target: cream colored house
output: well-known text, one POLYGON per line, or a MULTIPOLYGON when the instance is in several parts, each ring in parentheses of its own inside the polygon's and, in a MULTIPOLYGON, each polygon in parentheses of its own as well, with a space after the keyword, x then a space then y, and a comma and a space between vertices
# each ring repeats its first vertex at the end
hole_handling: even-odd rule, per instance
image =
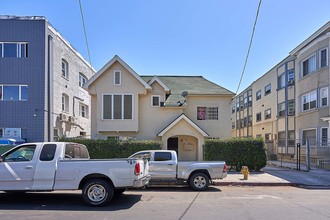
POLYGON ((232 103, 232 137, 260 137, 264 138, 269 154, 276 154, 282 157, 296 159, 296 143, 300 143, 302 147, 302 155, 307 154, 305 149, 307 140, 310 142, 311 150, 311 162, 320 167, 323 159, 330 158, 329 138, 330 132, 329 83, 330 74, 329 63, 330 31, 330 21, 290 52, 288 56, 235 97, 232 103))
POLYGON ((159 140, 163 142, 163 148, 175 150, 178 152, 179 160, 203 160, 203 147, 206 138, 228 138, 231 136, 230 131, 230 103, 234 93, 199 76, 140 76, 118 56, 116 55, 84 85, 91 95, 92 105, 91 113, 92 127, 92 138, 97 139, 118 139, 120 140, 129 138, 144 140, 159 140))

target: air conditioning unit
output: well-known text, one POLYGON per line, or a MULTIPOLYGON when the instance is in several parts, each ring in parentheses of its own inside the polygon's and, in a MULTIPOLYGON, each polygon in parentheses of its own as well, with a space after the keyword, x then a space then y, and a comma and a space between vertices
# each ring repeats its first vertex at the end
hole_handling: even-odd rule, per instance
POLYGON ((68 120, 68 115, 63 113, 60 113, 59 116, 59 120, 63 122, 67 122, 68 120))
POLYGON ((69 122, 73 124, 76 124, 77 122, 77 118, 72 116, 69 116, 69 122))
POLYGON ((288 80, 288 85, 294 85, 294 80, 288 80))
POLYGON ((291 116, 295 114, 295 111, 293 109, 292 111, 288 111, 288 115, 291 116))

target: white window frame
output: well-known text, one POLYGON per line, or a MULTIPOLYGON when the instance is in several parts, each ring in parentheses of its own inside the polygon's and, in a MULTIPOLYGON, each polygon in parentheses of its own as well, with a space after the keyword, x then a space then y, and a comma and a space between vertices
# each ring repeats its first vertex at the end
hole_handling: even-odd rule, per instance
POLYGON ((1 57, 6 57, 4 53, 4 45, 8 43, 12 44, 16 44, 16 55, 15 57, 19 58, 23 58, 28 57, 28 42, 0 42, 1 47, 0 56, 1 57), (25 45, 25 52, 23 55, 22 52, 22 45, 25 45))
POLYGON ((154 107, 160 107, 161 96, 159 95, 152 95, 151 98, 151 106, 154 107), (158 98, 158 104, 156 105, 155 106, 153 100, 154 98, 158 98))
POLYGON ((320 107, 324 107, 329 105, 329 98, 328 87, 322 87, 324 88, 320 88, 320 97, 319 104, 320 102, 320 107), (326 105, 323 105, 322 99, 325 98, 326 98, 327 102, 326 105), (323 91, 324 89, 324 93, 323 91))
POLYGON ((114 70, 113 73, 113 84, 116 85, 121 85, 121 70, 114 70), (119 82, 120 83, 116 83, 117 72, 118 73, 120 74, 118 74, 119 80, 118 78, 119 82))
POLYGON ((87 82, 87 78, 83 73, 79 72, 79 86, 82 87, 83 87, 86 82, 87 82))
POLYGON ((134 120, 134 94, 130 93, 103 93, 102 96, 102 120, 129 120, 134 120), (124 97, 125 95, 129 95, 132 96, 132 118, 130 119, 124 119, 124 107, 125 103, 124 102, 124 97), (115 109, 114 102, 114 96, 116 95, 121 95, 122 100, 121 107, 122 111, 121 112, 121 119, 114 119, 114 107, 115 109), (106 119, 104 117, 104 96, 107 96, 111 96, 111 118, 109 119, 108 118, 106 119))
POLYGON ((67 94, 63 93, 62 94, 62 105, 61 103, 62 107, 61 108, 62 112, 64 112, 68 113, 69 111, 69 96, 67 94))
POLYGON ((61 76, 66 79, 69 79, 69 63, 66 61, 68 60, 62 59, 61 64, 61 76), (63 64, 65 64, 64 67, 63 69, 63 64))
POLYGON ((301 111, 304 112, 311 110, 316 109, 318 105, 317 91, 315 90, 314 90, 310 92, 302 95, 301 98, 301 111), (310 104, 312 101, 316 101, 316 104, 314 108, 312 108, 311 109, 310 104), (308 109, 304 109, 304 104, 306 104, 309 103, 308 105, 308 109), (311 99, 313 94, 313 96, 315 95, 316 96, 315 99, 313 98, 313 100, 311 99), (306 97, 307 102, 304 102, 304 97, 306 97))
POLYGON ((265 96, 266 96, 272 93, 272 84, 270 83, 266 86, 265 87, 265 96), (269 90, 268 88, 269 86, 269 90))
POLYGON ((9 84, 0 84, 0 101, 27 101, 28 99, 29 98, 24 99, 26 98, 23 99, 22 94, 22 87, 26 87, 28 90, 28 86, 26 85, 9 84), (18 99, 14 99, 10 100, 8 99, 4 99, 4 87, 6 87, 7 86, 18 87, 18 99))
POLYGON ((82 103, 80 103, 79 106, 79 113, 80 117, 87 118, 88 118, 89 111, 88 106, 82 103))
POLYGON ((301 77, 305 77, 305 76, 309 75, 317 70, 316 63, 317 65, 316 54, 317 53, 314 53, 312 54, 307 58, 300 62, 302 63, 300 64, 301 70, 301 77), (309 62, 308 60, 312 58, 313 56, 315 60, 312 67, 313 67, 311 71, 309 73, 309 67, 308 65, 308 70, 306 71, 308 71, 304 76, 304 70, 303 63, 307 61, 308 62, 309 62))
POLYGON ((322 68, 328 66, 328 48, 327 47, 320 50, 319 51, 319 67, 322 68), (326 50, 326 62, 325 66, 321 66, 321 60, 322 62, 321 57, 321 52, 323 51, 326 50))
POLYGON ((219 108, 217 107, 212 107, 198 106, 196 110, 197 110, 197 120, 219 120, 219 108), (204 114, 206 115, 200 115, 201 113, 200 109, 204 109, 205 110, 204 114))

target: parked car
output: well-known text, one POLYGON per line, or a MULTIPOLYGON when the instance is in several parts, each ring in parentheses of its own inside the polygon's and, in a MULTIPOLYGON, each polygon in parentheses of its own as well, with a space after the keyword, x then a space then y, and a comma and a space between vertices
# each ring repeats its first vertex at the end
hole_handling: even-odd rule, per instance
POLYGON ((169 182, 176 181, 180 180, 187 181, 192 188, 197 191, 201 191, 207 189, 212 182, 212 180, 225 178, 227 176, 226 163, 223 161, 208 162, 196 161, 178 162, 177 155, 176 151, 166 150, 152 150, 148 151, 140 151, 130 156, 129 158, 147 158, 149 161, 149 173, 151 176, 150 182, 155 181, 159 182, 160 181, 169 182))
POLYGON ((90 159, 87 147, 81 144, 74 143, 54 142, 45 142, 43 143, 28 143, 17 146, 1 155, 0 160, 0 190, 5 191, 43 191, 66 190, 82 190, 82 196, 86 203, 93 206, 101 206, 106 204, 113 198, 114 194, 119 194, 125 191, 126 188, 139 188, 148 184, 150 177, 148 173, 148 160, 131 158, 127 159, 99 160, 94 160, 90 159))

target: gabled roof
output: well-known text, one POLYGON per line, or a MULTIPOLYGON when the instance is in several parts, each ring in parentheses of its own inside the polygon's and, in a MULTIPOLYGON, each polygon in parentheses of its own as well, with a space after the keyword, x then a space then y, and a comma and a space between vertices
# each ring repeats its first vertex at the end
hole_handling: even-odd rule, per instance
POLYGON ((162 82, 157 76, 154 76, 154 77, 150 79, 147 83, 151 86, 153 82, 154 84, 155 80, 157 82, 164 88, 165 92, 169 92, 170 90, 168 86, 167 88, 167 85, 162 82))
POLYGON ((127 71, 133 75, 146 89, 151 89, 151 86, 138 75, 131 67, 127 64, 117 55, 115 55, 112 59, 101 68, 94 76, 85 83, 84 88, 87 89, 89 88, 91 84, 93 84, 96 79, 100 76, 112 65, 117 61, 118 62, 127 69, 127 71))
POLYGON ((184 120, 188 123, 193 127, 205 137, 205 136, 209 136, 206 132, 195 123, 188 117, 184 114, 182 114, 172 122, 160 132, 157 136, 162 136, 174 126, 182 120, 184 120))

